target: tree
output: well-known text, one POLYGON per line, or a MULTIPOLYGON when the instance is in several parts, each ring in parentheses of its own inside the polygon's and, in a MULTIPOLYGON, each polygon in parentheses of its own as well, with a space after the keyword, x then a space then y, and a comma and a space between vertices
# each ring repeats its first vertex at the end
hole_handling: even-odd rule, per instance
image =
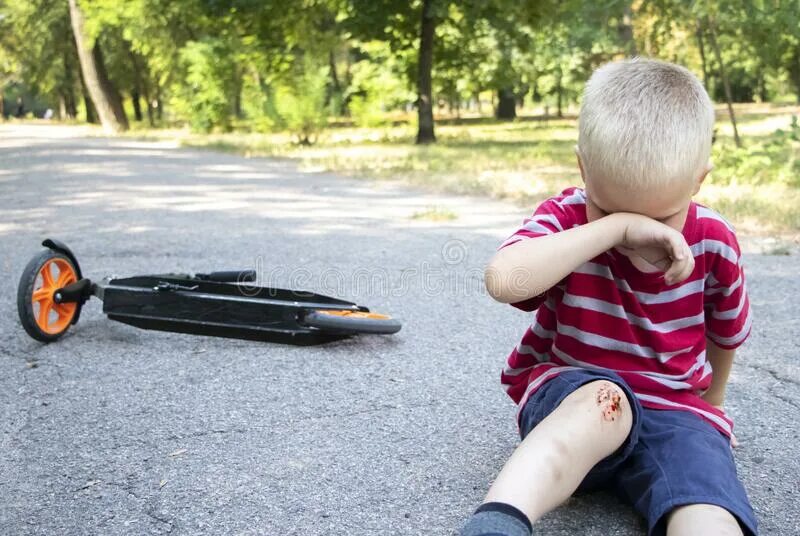
POLYGON ((78 89, 77 81, 78 77, 77 57, 73 46, 62 46, 72 41, 72 32, 69 21, 67 5, 57 0, 33 0, 26 2, 0 2, 0 57, 5 57, 11 69, 8 73, 9 79, 22 84, 34 94, 50 102, 52 107, 58 109, 60 117, 74 117, 77 113, 77 102, 75 95, 78 89))
POLYGON ((741 147, 741 142, 738 133, 734 110, 732 104, 732 95, 729 81, 725 65, 723 61, 717 38, 717 34, 716 25, 713 17, 709 16, 706 19, 706 25, 709 31, 709 40, 717 62, 725 93, 727 106, 733 130, 734 141, 737 147, 741 147))
POLYGON ((409 50, 416 50, 416 62, 410 59, 406 73, 408 81, 415 85, 417 96, 418 124, 417 143, 430 143, 435 141, 434 129, 432 84, 436 28, 450 3, 445 0, 417 0, 411 3, 401 0, 348 0, 346 8, 346 18, 342 24, 356 38, 363 41, 378 40, 388 42, 392 51, 401 54, 407 54, 409 50))
POLYGON ((417 89, 418 93, 417 105, 418 113, 418 131, 416 139, 417 144, 431 143, 436 141, 434 130, 432 84, 433 53, 436 23, 436 19, 434 11, 434 0, 424 0, 421 12, 417 89))
POLYGON ((285 125, 295 111, 278 108, 300 106, 307 120, 312 110, 317 116, 309 124, 326 126, 330 115, 349 115, 360 125, 380 125, 389 120, 386 113, 416 104, 417 143, 436 141, 434 111, 445 103, 459 117, 463 106, 480 105, 480 94, 493 91, 498 119, 513 119, 528 96, 561 114, 576 100, 591 71, 602 63, 640 53, 685 65, 702 75, 709 93, 721 102, 744 101, 759 97, 763 101, 793 90, 800 102, 800 4, 795 0, 731 0, 727 2, 668 0, 573 0, 526 2, 505 0, 301 0, 285 3, 254 0, 28 0, 0 0, 0 83, 13 83, 68 118, 85 108, 88 121, 96 114, 109 130, 125 128, 123 100, 135 119, 152 125, 163 120, 205 130, 233 128, 263 130, 285 125), (307 65, 316 89, 321 76, 325 77, 323 105, 302 90, 307 65), (75 46, 62 46, 69 39, 75 46))
POLYGON ((82 72, 86 86, 104 129, 110 133, 114 133, 127 130, 129 125, 118 93, 108 77, 103 59, 102 51, 98 40, 88 35, 85 29, 85 20, 76 0, 68 0, 70 17, 82 72))
POLYGON ((741 146, 733 105, 733 97, 728 67, 720 40, 730 37, 729 41, 746 41, 751 30, 745 31, 741 28, 748 26, 749 4, 747 0, 732 0, 724 4, 705 0, 689 4, 675 0, 655 0, 649 7, 654 15, 683 31, 688 36, 695 36, 702 69, 707 89, 712 94, 708 79, 714 69, 710 67, 704 45, 704 38, 709 43, 715 64, 718 79, 722 81, 725 99, 737 147, 741 146))

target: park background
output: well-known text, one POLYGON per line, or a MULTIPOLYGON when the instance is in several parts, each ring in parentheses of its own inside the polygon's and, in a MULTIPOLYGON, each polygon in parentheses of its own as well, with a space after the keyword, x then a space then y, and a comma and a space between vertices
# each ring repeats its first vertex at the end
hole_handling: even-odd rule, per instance
MULTIPOLYGON (((658 58, 685 65, 699 76, 717 105, 718 118, 713 149, 714 171, 698 198, 722 212, 745 234, 777 237, 796 242, 800 225, 800 4, 795 0, 680 1, 676 0, 593 1, 433 0, 307 0, 288 2, 245 0, 0 0, 0 117, 9 122, 53 116, 51 121, 99 123, 105 132, 150 139, 178 138, 182 144, 255 156, 280 156, 298 160, 304 170, 332 171, 372 179, 394 179, 445 192, 488 195, 529 205, 579 180, 573 150, 581 89, 593 70, 609 60, 637 56, 658 58)), ((424 219, 451 220, 467 216, 433 205, 414 216, 424 219)), ((779 241, 771 253, 784 251, 779 241)))
MULTIPOLYGON (((797 239, 800 227, 798 100, 800 2, 541 1, 374 1, 0 0, 0 280, 0 450, 0 535, 256 534, 455 535, 518 443, 514 405, 497 382, 507 356, 531 321, 528 314, 490 302, 481 279, 486 262, 539 199, 579 181, 573 149, 582 86, 594 68, 609 60, 640 55, 682 62, 704 81, 718 108, 713 172, 700 197, 737 224, 756 326, 732 370, 725 407, 736 423, 736 463, 764 535, 800 535, 800 488, 798 484, 800 384, 797 239), (262 284, 316 291, 352 300, 403 321, 403 330, 389 337, 365 336, 311 348, 137 330, 107 319, 96 299, 82 309, 80 322, 55 344, 39 345, 19 324, 17 282, 45 236, 71 245, 87 277, 256 268, 262 284)), ((543 535, 644 535, 643 522, 628 505, 603 492, 574 498, 536 525, 543 535)))

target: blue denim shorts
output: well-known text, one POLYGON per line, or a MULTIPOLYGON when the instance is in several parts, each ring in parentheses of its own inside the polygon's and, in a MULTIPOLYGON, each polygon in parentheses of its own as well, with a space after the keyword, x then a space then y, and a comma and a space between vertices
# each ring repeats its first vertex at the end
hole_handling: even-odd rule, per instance
POLYGON ((672 411, 643 408, 623 379, 612 371, 580 370, 563 372, 541 386, 527 401, 520 415, 520 433, 523 438, 571 393, 588 382, 605 379, 617 384, 626 394, 633 412, 632 428, 627 439, 617 451, 595 465, 578 488, 578 493, 599 489, 612 489, 647 519, 648 535, 665 535, 667 514, 677 506, 701 503, 717 505, 729 511, 737 518, 745 535, 757 535, 757 522, 743 486, 738 477, 728 437, 698 416, 688 411, 672 411))

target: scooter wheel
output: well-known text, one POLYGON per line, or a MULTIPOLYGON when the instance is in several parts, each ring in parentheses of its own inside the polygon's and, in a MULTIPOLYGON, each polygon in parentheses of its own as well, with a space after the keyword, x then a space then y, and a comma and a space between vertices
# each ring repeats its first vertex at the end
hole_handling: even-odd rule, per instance
POLYGON ((402 327, 400 322, 387 315, 362 311, 326 309, 316 309, 305 314, 302 321, 306 325, 331 332, 355 334, 359 333, 368 334, 392 334, 398 332, 402 327))
POLYGON ((77 281, 77 271, 68 257, 60 253, 48 249, 41 252, 30 261, 24 270, 20 279, 17 296, 18 313, 22 326, 32 338, 46 343, 55 341, 67 331, 79 310, 78 303, 56 303, 53 296, 57 290, 77 281))

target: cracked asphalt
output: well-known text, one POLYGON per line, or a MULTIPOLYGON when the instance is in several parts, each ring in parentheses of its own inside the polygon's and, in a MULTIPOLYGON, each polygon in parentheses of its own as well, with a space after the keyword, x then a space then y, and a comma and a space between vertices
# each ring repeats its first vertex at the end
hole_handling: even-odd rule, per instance
MULTIPOLYGON (((494 303, 482 292, 481 270, 500 241, 513 231, 527 211, 501 202, 418 192, 401 186, 298 171, 291 162, 240 157, 177 148, 169 143, 100 138, 81 128, 0 125, 0 277, 0 341, 2 432, 0 451, 0 533, 11 535, 273 534, 322 535, 452 535, 478 503, 517 442, 514 407, 499 385, 499 370, 530 319, 524 313, 494 303), (28 338, 16 318, 16 285, 23 268, 44 237, 60 238, 73 248, 87 277, 255 268, 262 283, 320 291, 351 300, 402 319, 405 327, 395 336, 363 336, 314 348, 143 331, 107 320, 96 299, 85 306, 79 323, 57 343, 44 346, 28 338), (454 221, 434 222, 412 217, 435 206, 458 214, 454 221)), ((737 356, 726 405, 736 422, 738 468, 760 521, 762 535, 800 534, 799 445, 800 381, 797 256, 749 254, 745 262, 756 320, 752 337, 737 356)), ((611 495, 598 493, 574 498, 536 525, 540 534, 643 535, 643 522, 611 495)))

